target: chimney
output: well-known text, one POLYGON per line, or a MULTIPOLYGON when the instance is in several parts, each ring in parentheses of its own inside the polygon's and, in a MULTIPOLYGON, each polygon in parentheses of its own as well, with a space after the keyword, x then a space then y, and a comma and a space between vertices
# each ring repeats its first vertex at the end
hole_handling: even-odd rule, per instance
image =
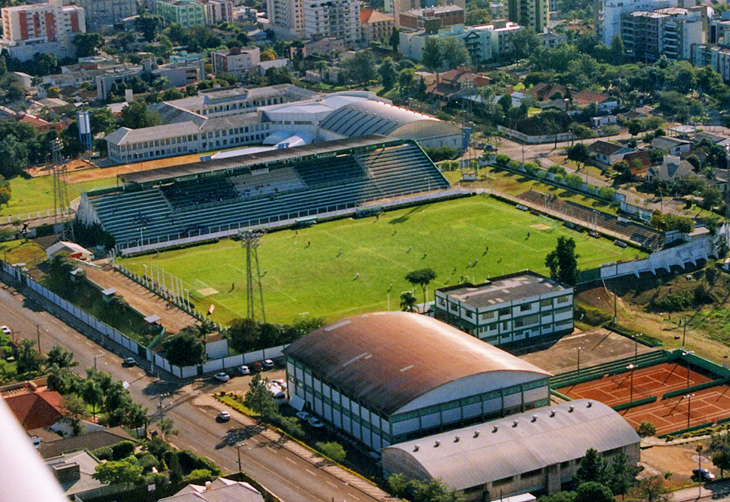
POLYGON ((210 490, 212 489, 212 485, 211 481, 206 481, 205 484, 205 491, 210 490))
POLYGON ((517 427, 519 423, 519 420, 517 419, 515 419, 513 423, 513 427, 517 427))
POLYGON ((573 412, 574 410, 574 406, 572 405, 570 405, 569 410, 569 412, 573 412))
POLYGON ((438 440, 436 440, 435 443, 434 447, 438 447, 440 445, 440 441, 438 440))
POLYGON ((499 427, 499 425, 494 425, 493 432, 494 433, 496 433, 498 431, 499 427))
POLYGON ((417 451, 419 451, 420 447, 420 445, 416 444, 414 447, 414 452, 417 451))
POLYGON ((474 432, 474 438, 477 438, 479 436, 480 432, 481 431, 477 430, 475 431, 474 432))
POLYGON ((592 401, 588 401, 587 403, 587 407, 589 408, 592 407, 592 401))
POLYGON ((461 437, 457 435, 456 437, 455 435, 455 439, 454 442, 459 442, 460 438, 461 437))
POLYGON ((532 418, 532 422, 536 422, 538 417, 536 416, 538 415, 533 415, 532 418))
POLYGON ((550 413, 550 417, 554 417, 556 415, 556 411, 555 409, 551 409, 550 413))

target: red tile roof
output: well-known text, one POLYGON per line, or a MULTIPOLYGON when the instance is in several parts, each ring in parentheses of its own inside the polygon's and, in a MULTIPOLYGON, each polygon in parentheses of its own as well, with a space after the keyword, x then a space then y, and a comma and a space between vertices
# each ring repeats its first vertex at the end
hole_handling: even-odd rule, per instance
POLYGON ((610 97, 602 94, 595 93, 588 91, 582 91, 573 95, 573 103, 578 106, 586 106, 593 102, 597 104, 603 103, 605 101, 610 97))
POLYGON ((8 405, 26 430, 52 426, 64 413, 62 404, 63 398, 59 393, 54 391, 46 391, 42 392, 30 393, 7 397, 4 399, 8 405))

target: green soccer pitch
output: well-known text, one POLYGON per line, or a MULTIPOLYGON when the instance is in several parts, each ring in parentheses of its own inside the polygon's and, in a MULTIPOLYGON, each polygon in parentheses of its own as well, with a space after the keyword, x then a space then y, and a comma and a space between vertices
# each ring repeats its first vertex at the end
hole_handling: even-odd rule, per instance
MULTIPOLYGON (((377 218, 347 219, 321 223, 307 229, 278 231, 264 235, 258 251, 267 321, 288 323, 301 314, 323 317, 329 321, 362 312, 400 309, 400 293, 412 288, 403 277, 412 270, 429 267, 436 271, 437 277, 430 287, 429 298, 433 299, 432 289, 459 283, 462 276, 474 282, 528 268, 546 274, 545 257, 555 246, 558 236, 570 236, 576 240, 580 269, 592 268, 604 263, 646 255, 632 248, 620 249, 607 239, 596 239, 561 226, 559 222, 518 210, 510 205, 486 196, 477 196, 386 212, 377 218)), ((160 267, 182 279, 200 311, 207 311, 210 303, 216 306, 212 319, 223 324, 246 314, 245 281, 245 252, 238 241, 224 240, 216 243, 142 256, 119 259, 120 263, 141 275, 144 271, 143 265, 160 267), (218 291, 203 297, 194 292, 202 289, 218 291)), ((414 293, 419 302, 423 302, 423 293, 420 289, 414 293)))

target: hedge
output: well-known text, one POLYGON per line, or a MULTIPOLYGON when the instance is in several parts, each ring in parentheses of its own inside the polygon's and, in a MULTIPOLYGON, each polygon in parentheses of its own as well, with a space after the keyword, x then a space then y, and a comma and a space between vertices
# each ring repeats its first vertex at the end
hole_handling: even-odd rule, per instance
POLYGON ((662 395, 662 399, 667 399, 694 392, 702 390, 716 386, 722 385, 727 381, 721 378, 692 386, 686 388, 668 392, 662 395))
POLYGON ((657 396, 651 396, 646 398, 625 403, 624 403, 611 407, 616 411, 620 411, 631 408, 655 402, 658 399, 657 396))

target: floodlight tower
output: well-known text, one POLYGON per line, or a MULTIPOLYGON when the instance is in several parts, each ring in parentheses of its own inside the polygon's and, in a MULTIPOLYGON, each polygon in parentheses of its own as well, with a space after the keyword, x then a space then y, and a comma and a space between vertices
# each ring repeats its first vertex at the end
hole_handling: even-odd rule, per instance
POLYGON ((62 145, 60 138, 56 138, 51 144, 52 150, 51 167, 53 179, 54 203, 54 225, 62 225, 62 231, 61 240, 74 240, 72 224, 68 221, 71 215, 70 202, 69 202, 66 179, 66 166, 63 161, 61 153, 62 145))
POLYGON ((266 231, 262 229, 248 229, 239 233, 241 239, 242 245, 246 250, 246 276, 247 318, 255 321, 257 310, 260 310, 261 320, 266 323, 261 277, 258 256, 258 249, 260 245, 260 238, 266 231), (258 292, 258 298, 254 297, 258 292))

